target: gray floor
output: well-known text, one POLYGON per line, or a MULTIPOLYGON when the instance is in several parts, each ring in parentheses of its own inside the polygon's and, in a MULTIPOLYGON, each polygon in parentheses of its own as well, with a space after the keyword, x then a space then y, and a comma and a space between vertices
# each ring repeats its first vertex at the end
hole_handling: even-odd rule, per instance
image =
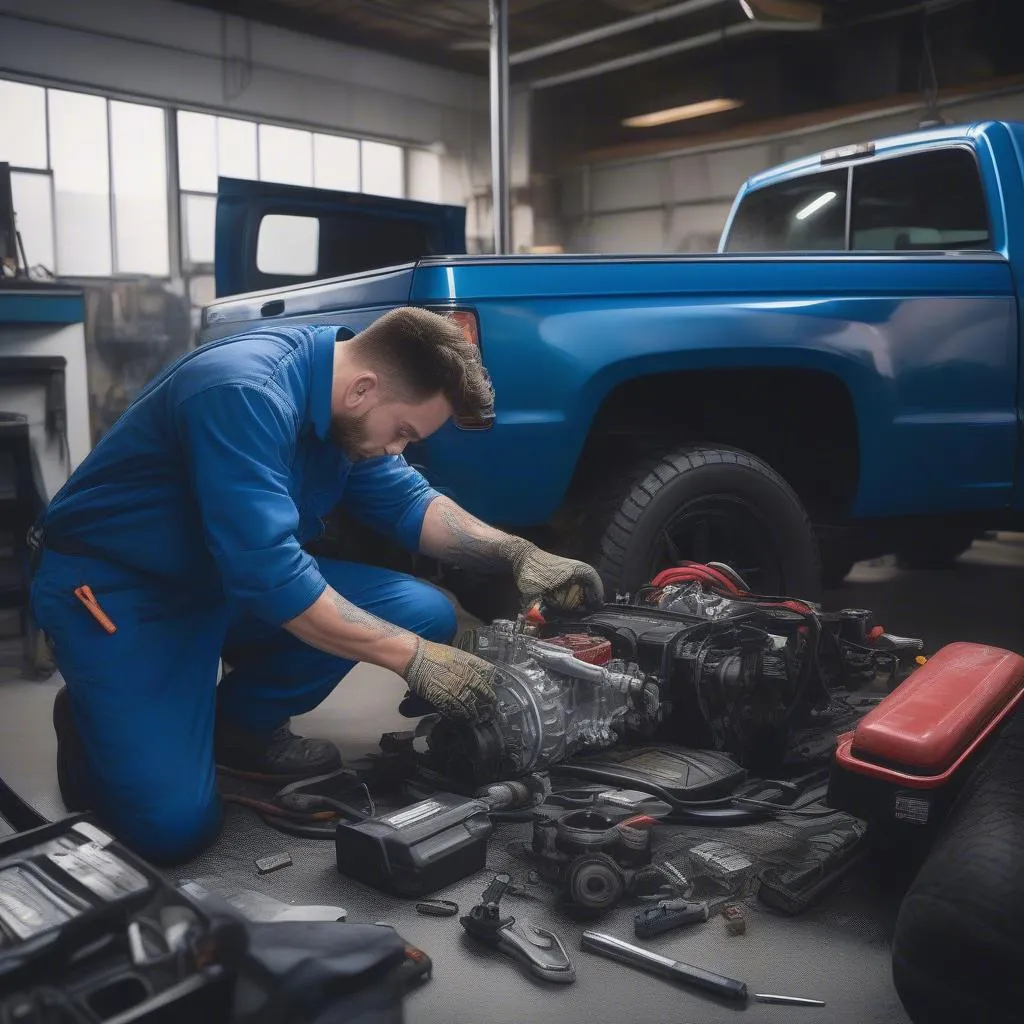
MULTIPOLYGON (((818 906, 798 919, 779 918, 760 909, 751 912, 746 936, 729 937, 717 921, 649 943, 668 955, 744 979, 752 990, 825 998, 827 1009, 798 1009, 752 1004, 743 1012, 579 951, 579 926, 551 910, 549 900, 526 896, 508 900, 509 911, 557 930, 576 964, 577 983, 558 988, 525 978, 510 960, 480 951, 463 934, 457 920, 416 916, 410 905, 383 896, 337 875, 330 844, 284 836, 255 823, 247 812, 233 810, 218 845, 176 877, 218 875, 293 903, 335 903, 346 907, 351 921, 388 921, 434 958, 434 980, 408 1000, 407 1020, 523 1024, 554 1019, 591 1024, 617 1024, 623 1020, 713 1022, 732 1020, 739 1011, 764 1021, 849 1022, 906 1022, 890 978, 889 943, 898 902, 867 870, 849 877, 818 906), (251 863, 255 857, 288 850, 294 865, 269 876, 258 877, 251 863)), ((954 640, 970 640, 1024 651, 1021 623, 1024 619, 1024 535, 1003 535, 996 541, 979 541, 953 571, 903 574, 886 561, 858 566, 842 588, 827 596, 828 607, 869 607, 891 632, 924 637, 928 651, 954 640)), ((31 683, 19 679, 15 669, 0 669, 0 775, 42 811, 53 817, 63 812, 56 789, 49 712, 57 682, 31 683)), ((297 730, 334 739, 349 757, 373 750, 382 731, 409 726, 394 710, 404 686, 386 672, 360 667, 319 710, 296 722, 297 730)), ((504 826, 491 842, 488 869, 523 870, 508 858, 507 845, 522 835, 522 826, 504 826)), ((478 897, 490 874, 482 873, 441 894, 467 909, 478 897)), ((623 907, 600 922, 599 929, 631 939, 631 907, 623 907)))

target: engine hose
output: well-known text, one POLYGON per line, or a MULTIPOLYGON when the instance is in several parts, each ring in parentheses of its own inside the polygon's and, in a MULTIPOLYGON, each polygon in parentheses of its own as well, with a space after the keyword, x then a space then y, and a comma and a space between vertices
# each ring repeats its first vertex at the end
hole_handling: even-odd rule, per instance
POLYGON ((736 597, 745 597, 745 592, 740 590, 729 578, 719 571, 708 566, 692 564, 687 566, 668 569, 658 574, 652 581, 652 585, 659 587, 690 582, 698 582, 708 584, 717 589, 724 589, 729 596, 736 597))

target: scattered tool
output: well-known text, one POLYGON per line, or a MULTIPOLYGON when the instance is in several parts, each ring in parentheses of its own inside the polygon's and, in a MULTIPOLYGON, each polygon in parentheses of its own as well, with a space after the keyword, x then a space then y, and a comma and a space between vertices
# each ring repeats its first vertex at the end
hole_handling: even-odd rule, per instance
POLYGON ((257 870, 260 874, 267 874, 285 867, 293 865, 292 859, 288 853, 280 853, 256 859, 254 863, 257 870))
POLYGON ((422 900, 416 904, 415 908, 418 913, 428 916, 445 917, 456 916, 459 912, 459 907, 455 902, 441 899, 422 900))
POLYGON ((563 983, 575 982, 575 970, 562 943, 554 933, 501 914, 499 903, 511 883, 509 874, 497 874, 484 893, 480 903, 473 907, 468 914, 460 918, 460 922, 471 936, 522 963, 536 976, 544 980, 563 983))
POLYGON ((682 899, 660 901, 656 906, 642 909, 634 916, 634 932, 638 938, 649 938, 688 924, 707 921, 709 916, 709 908, 706 902, 693 902, 682 899))
POLYGON ((695 987, 719 996, 740 1002, 746 1002, 752 999, 759 1002, 799 1006, 826 1006, 825 1002, 816 999, 761 993, 749 993, 745 983, 704 969, 665 957, 607 934, 585 930, 582 937, 582 948, 625 964, 655 973, 684 985, 695 987))
POLYGON ((730 935, 741 935, 746 933, 746 920, 741 908, 736 905, 726 905, 721 912, 725 922, 726 929, 730 935))

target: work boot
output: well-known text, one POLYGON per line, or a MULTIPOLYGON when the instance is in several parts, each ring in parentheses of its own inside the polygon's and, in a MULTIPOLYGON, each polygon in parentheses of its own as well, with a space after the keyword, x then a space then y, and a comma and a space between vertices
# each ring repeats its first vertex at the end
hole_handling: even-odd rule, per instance
POLYGON ((86 772, 84 754, 79 734, 73 717, 69 694, 63 685, 55 696, 52 719, 57 739, 57 770, 59 790, 67 811, 71 813, 83 812, 91 809, 82 783, 86 772))
POLYGON ((218 721, 215 733, 215 759, 218 767, 229 774, 251 779, 278 782, 308 778, 335 771, 342 766, 341 755, 330 741, 297 737, 286 722, 270 733, 256 733, 235 724, 218 721))

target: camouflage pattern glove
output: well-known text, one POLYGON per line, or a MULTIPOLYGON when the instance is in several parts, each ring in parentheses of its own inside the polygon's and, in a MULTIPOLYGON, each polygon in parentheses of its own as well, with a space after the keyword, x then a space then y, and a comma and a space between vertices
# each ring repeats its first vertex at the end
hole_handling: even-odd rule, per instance
POLYGON ((540 599, 558 610, 567 611, 600 605, 604 600, 602 579, 593 567, 583 562, 562 557, 544 551, 533 545, 528 545, 513 560, 512 569, 517 586, 526 604, 531 604, 540 599))
POLYGON ((470 719, 478 717, 485 707, 494 701, 493 679, 495 666, 468 652, 430 641, 420 640, 417 649, 404 674, 410 690, 447 717, 455 719, 470 719))

